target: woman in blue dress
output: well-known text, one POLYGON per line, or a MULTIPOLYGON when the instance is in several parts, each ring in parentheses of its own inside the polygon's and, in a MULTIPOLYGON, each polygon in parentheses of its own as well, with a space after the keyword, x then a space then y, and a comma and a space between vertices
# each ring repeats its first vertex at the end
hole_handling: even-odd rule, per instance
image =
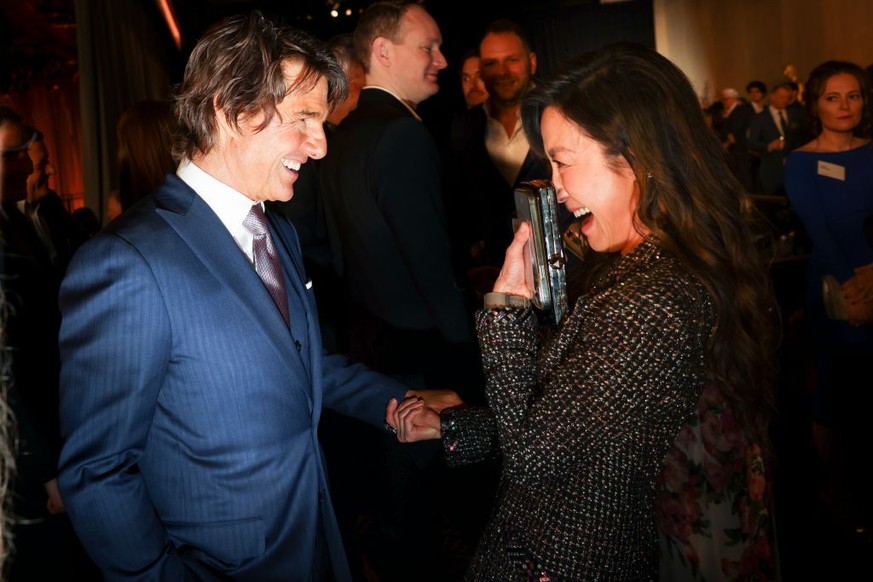
POLYGON ((785 170, 786 190, 792 205, 810 237, 812 248, 807 274, 804 317, 814 364, 813 409, 813 437, 825 470, 824 499, 839 509, 847 504, 849 477, 842 469, 848 449, 841 442, 857 447, 862 430, 852 434, 857 422, 846 413, 859 409, 863 398, 870 398, 870 358, 873 353, 873 327, 870 323, 869 313, 873 291, 873 248, 864 233, 864 221, 873 214, 873 146, 871 140, 870 80, 862 68, 851 62, 826 61, 814 69, 807 83, 806 103, 814 123, 815 138, 789 155, 785 170))

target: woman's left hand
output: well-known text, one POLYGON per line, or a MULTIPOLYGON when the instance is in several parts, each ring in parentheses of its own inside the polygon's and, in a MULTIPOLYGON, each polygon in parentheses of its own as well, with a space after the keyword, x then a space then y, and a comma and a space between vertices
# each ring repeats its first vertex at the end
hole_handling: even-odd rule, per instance
POLYGON ((841 287, 845 297, 849 304, 873 301, 873 263, 854 269, 855 274, 843 283, 841 287))

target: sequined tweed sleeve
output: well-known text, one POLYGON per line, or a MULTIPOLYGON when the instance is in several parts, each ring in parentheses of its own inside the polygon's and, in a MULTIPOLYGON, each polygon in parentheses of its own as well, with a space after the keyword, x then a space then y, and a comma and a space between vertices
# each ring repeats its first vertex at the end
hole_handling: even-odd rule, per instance
POLYGON ((448 466, 455 467, 481 462, 496 457, 499 452, 496 428, 493 415, 488 407, 463 407, 446 409, 440 414, 442 440, 445 461, 448 466))
POLYGON ((487 381, 486 393, 495 421, 506 474, 533 485, 578 469, 588 456, 597 457, 599 449, 638 433, 642 439, 657 433, 661 439, 669 441, 693 406, 703 382, 703 352, 714 318, 708 295, 696 279, 680 270, 655 268, 581 297, 572 313, 552 341, 537 349, 537 321, 530 310, 484 310, 477 313, 477 328, 487 381))

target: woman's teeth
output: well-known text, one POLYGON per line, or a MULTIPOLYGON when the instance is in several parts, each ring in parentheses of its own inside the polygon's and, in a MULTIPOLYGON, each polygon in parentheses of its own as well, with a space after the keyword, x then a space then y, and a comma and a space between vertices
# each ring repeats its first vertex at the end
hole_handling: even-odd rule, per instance
POLYGON ((590 213, 590 211, 586 206, 575 211, 573 214, 575 218, 580 218, 590 213))
POLYGON ((301 167, 300 163, 288 160, 283 159, 281 162, 283 166, 291 170, 295 171, 299 171, 301 167))

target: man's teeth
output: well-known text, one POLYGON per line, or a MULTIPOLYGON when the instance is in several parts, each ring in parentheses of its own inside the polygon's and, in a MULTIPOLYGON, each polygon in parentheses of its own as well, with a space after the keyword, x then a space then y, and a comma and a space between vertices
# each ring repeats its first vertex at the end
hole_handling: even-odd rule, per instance
POLYGON ((301 167, 301 164, 297 162, 292 161, 283 159, 281 162, 283 166, 294 171, 299 171, 301 167))
POLYGON ((590 213, 590 211, 586 206, 575 211, 573 214, 575 218, 579 218, 584 216, 590 213))

